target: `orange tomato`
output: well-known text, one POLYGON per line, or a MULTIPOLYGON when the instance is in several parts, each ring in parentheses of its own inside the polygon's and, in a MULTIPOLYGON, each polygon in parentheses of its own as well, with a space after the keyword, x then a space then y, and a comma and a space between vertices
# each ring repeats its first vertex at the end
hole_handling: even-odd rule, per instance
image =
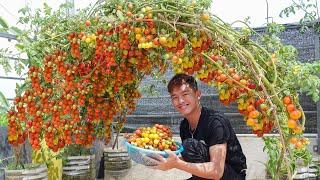
POLYGON ((299 140, 295 137, 291 137, 289 141, 290 141, 291 144, 295 145, 298 141, 299 140))
POLYGON ((248 116, 250 117, 248 118, 256 119, 260 114, 260 112, 256 110, 254 110, 250 112, 248 116))
POLYGON ((301 149, 303 146, 302 142, 300 141, 298 141, 295 145, 295 146, 297 149, 301 149))
POLYGON ((250 105, 247 107, 247 111, 250 112, 254 111, 255 109, 256 108, 252 105, 250 105))
POLYGON ((255 121, 255 120, 251 118, 248 118, 246 122, 247 125, 252 127, 253 125, 254 127, 255 121))
POLYGON ((297 122, 294 120, 293 119, 289 119, 288 122, 288 127, 292 129, 296 128, 297 126, 297 122))
POLYGON ((235 74, 232 76, 235 81, 240 81, 241 77, 237 74, 235 74))
POLYGON ((90 20, 86 20, 85 24, 87 27, 91 25, 91 24, 90 20))
POLYGON ((296 134, 301 134, 303 130, 301 126, 297 126, 297 127, 293 129, 293 132, 296 134))
POLYGON ((291 99, 290 96, 286 96, 283 98, 283 102, 285 105, 289 105, 291 103, 291 99))
POLYGON ((291 112, 295 110, 296 109, 294 104, 288 104, 286 109, 287 109, 288 112, 291 112))
POLYGON ((300 110, 295 110, 289 113, 291 119, 298 120, 301 116, 302 114, 300 110))

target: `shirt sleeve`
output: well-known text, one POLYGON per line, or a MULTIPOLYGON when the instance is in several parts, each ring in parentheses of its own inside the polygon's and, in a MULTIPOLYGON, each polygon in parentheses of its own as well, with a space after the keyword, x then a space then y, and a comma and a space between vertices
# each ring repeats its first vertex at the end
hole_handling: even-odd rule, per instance
POLYGON ((227 143, 227 142, 230 138, 230 130, 229 130, 224 118, 225 117, 219 117, 217 118, 216 118, 212 121, 211 122, 208 127, 208 143, 209 147, 213 145, 227 143))

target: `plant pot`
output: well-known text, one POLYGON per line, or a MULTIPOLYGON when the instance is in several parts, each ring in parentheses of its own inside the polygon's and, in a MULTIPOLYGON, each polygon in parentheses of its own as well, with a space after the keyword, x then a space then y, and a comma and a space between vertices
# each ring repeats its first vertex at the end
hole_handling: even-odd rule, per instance
POLYGON ((71 156, 67 157, 67 161, 63 166, 63 179, 70 180, 76 179, 79 180, 94 180, 95 178, 95 171, 94 162, 95 156, 93 155, 89 156, 71 156))
POLYGON ((39 166, 28 169, 15 170, 11 170, 5 169, 5 179, 8 180, 32 180, 44 180, 48 179, 48 173, 46 165, 39 165, 39 166))
POLYGON ((113 179, 118 179, 127 175, 129 172, 132 166, 132 163, 130 158, 129 157, 127 150, 123 149, 118 149, 106 148, 104 151, 104 158, 105 178, 108 179, 115 178, 113 179))

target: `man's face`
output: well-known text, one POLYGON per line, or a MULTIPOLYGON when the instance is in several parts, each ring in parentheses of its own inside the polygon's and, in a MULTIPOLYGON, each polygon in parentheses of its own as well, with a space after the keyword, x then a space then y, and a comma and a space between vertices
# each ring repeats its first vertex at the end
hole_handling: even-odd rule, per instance
POLYGON ((179 87, 178 86, 174 87, 170 95, 171 95, 171 97, 172 103, 176 110, 180 112, 185 117, 189 115, 199 106, 200 96, 201 94, 199 90, 196 91, 191 88, 188 84, 184 84, 179 87))

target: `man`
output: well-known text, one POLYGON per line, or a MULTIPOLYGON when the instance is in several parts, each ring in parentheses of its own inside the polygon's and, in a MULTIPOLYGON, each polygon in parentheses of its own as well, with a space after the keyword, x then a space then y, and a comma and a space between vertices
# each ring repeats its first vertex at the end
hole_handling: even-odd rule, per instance
POLYGON ((167 151, 169 155, 167 158, 157 157, 157 165, 152 168, 166 171, 170 169, 175 168, 191 173, 193 175, 190 179, 194 180, 199 179, 218 179, 229 180, 245 179, 246 162, 246 158, 242 151, 241 146, 229 121, 224 115, 218 112, 201 106, 200 103, 201 92, 198 88, 197 83, 193 77, 185 74, 176 74, 170 81, 168 85, 168 90, 171 96, 172 103, 176 110, 184 116, 184 120, 180 123, 180 136, 185 150, 182 153, 182 159, 178 158, 174 153, 167 151))

